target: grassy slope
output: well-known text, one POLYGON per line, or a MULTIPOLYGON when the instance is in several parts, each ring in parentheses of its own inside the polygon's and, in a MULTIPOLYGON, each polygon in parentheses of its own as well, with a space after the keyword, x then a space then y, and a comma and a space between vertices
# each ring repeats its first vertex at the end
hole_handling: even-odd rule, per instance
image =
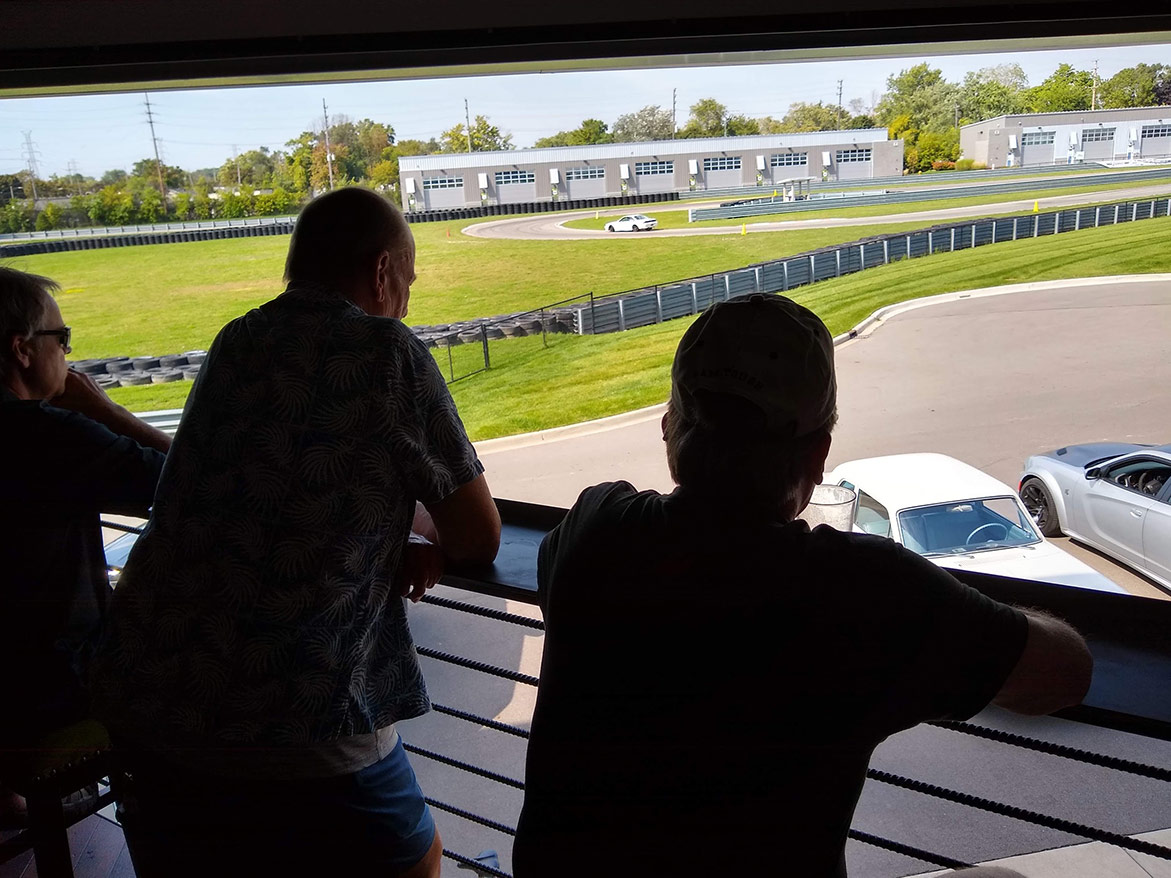
MULTIPOLYGON (((61 304, 78 337, 76 356, 176 351, 206 346, 218 325, 277 292, 283 238, 227 241, 48 255, 12 261, 16 266, 58 277, 66 287, 61 304)), ((691 320, 684 319, 619 334, 595 337, 549 336, 547 349, 538 337, 492 343, 493 370, 456 382, 452 389, 471 434, 478 439, 577 422, 660 402, 667 396, 669 364, 676 342, 691 320)), ((793 296, 816 310, 835 333, 842 332, 882 305, 939 292, 1050 278, 1171 271, 1171 220, 1165 218, 903 262, 795 291, 793 296)), ((412 307, 412 317, 420 323, 418 313, 456 314, 455 297, 429 293, 441 279, 450 284, 462 273, 478 273, 481 292, 502 311, 522 307, 522 295, 544 300, 539 267, 550 260, 574 262, 582 276, 627 278, 623 286, 693 273, 699 260, 711 260, 714 268, 738 266, 815 246, 812 233, 788 233, 686 241, 641 239, 634 260, 605 240, 578 248, 559 242, 483 242, 503 247, 465 251, 451 248, 443 228, 419 227, 421 279, 412 307), (501 259, 489 267, 481 263, 492 256, 501 259), (507 245, 527 245, 518 252, 507 245)), ((189 383, 118 389, 113 396, 135 411, 181 406, 189 383)), ((824 242, 862 237, 867 230, 857 227, 818 232, 824 242)), ((463 347, 456 355, 470 359, 474 350, 463 347)), ((451 241, 480 241, 453 235, 451 241)))
MULTIPOLYGON (((898 230, 899 226, 812 230, 769 235, 721 238, 617 240, 552 242, 481 239, 460 234, 461 224, 424 224, 413 228, 418 245, 417 268, 419 279, 413 288, 409 323, 434 324, 524 310, 593 291, 604 294, 741 266, 867 235, 898 230)), ((155 355, 207 348, 218 329, 229 320, 278 294, 288 237, 266 237, 59 253, 15 258, 5 264, 58 279, 63 288, 59 303, 74 329, 74 358, 80 359, 118 355, 155 355)))
MULTIPOLYGON (((922 201, 884 205, 880 204, 849 206, 856 203, 854 199, 843 199, 839 208, 754 216, 741 219, 708 220, 692 223, 688 221, 688 210, 660 209, 645 212, 659 220, 658 227, 665 229, 739 226, 743 224, 834 218, 861 218, 1002 203, 1008 201, 1026 201, 1055 196, 1087 192, 1106 192, 1119 189, 1134 188, 1134 183, 1123 183, 1095 186, 1088 182, 1085 187, 1050 189, 1041 188, 1024 192, 958 197, 933 201, 922 201)), ((564 225, 569 228, 593 230, 602 228, 605 219, 628 214, 606 211, 600 213, 600 219, 588 218, 568 221, 564 225)), ((1010 215, 1020 210, 1000 214, 989 213, 989 215, 1010 215)))

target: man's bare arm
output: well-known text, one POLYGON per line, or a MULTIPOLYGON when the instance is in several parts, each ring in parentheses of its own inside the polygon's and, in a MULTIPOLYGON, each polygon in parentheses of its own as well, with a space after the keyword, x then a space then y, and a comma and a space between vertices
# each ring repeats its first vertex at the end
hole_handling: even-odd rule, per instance
POLYGON ((477 478, 463 485, 443 500, 425 505, 434 525, 434 529, 447 560, 454 564, 489 564, 494 560, 499 549, 501 521, 484 475, 480 474, 477 478))
POLYGON ((64 393, 49 401, 52 405, 78 412, 105 426, 113 432, 131 439, 144 446, 166 453, 171 447, 172 437, 150 425, 110 399, 102 389, 87 375, 71 370, 67 374, 64 393))
POLYGON ((1062 620, 1034 610, 1023 610, 1028 619, 1028 634, 1024 649, 1016 665, 993 700, 994 704, 1014 712, 1030 715, 1043 715, 1081 702, 1089 688, 1092 675, 1093 660, 1085 641, 1078 632, 1062 620))

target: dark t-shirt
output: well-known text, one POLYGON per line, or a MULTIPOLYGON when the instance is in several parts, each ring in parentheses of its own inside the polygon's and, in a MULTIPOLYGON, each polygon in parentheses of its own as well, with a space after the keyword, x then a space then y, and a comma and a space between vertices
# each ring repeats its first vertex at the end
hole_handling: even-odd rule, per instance
POLYGON ((87 417, 43 402, 21 400, 5 390, 0 405, 0 432, 4 437, 5 456, 0 472, 0 497, 5 498, 0 515, 0 642, 4 657, 4 724, 6 737, 34 734, 44 728, 75 719, 87 709, 81 678, 96 643, 109 595, 100 524, 100 512, 146 517, 165 456, 117 434, 87 417))
POLYGON ((547 633, 527 763, 525 804, 513 855, 516 876, 728 874, 733 865, 756 865, 781 856, 784 875, 844 876, 844 844, 871 752, 886 736, 929 719, 970 717, 995 696, 1023 650, 1028 623, 1020 612, 980 595, 934 565, 887 539, 806 526, 737 521, 724 509, 680 490, 665 496, 619 482, 590 487, 541 546, 538 570, 547 633))

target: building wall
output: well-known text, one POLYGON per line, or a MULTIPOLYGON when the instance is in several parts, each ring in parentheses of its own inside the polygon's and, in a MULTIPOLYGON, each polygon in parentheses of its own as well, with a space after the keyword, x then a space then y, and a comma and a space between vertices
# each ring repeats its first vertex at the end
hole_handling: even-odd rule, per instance
POLYGON ((964 157, 995 167, 1074 163, 1080 161, 1119 161, 1135 158, 1171 159, 1171 107, 1141 108, 1013 115, 997 117, 964 126, 961 130, 961 152, 964 157))
POLYGON ((502 204, 645 194, 672 191, 683 193, 756 186, 770 190, 782 179, 801 177, 834 180, 856 180, 902 173, 903 142, 886 140, 884 129, 867 130, 684 140, 480 153, 406 157, 400 160, 401 195, 404 210, 415 211, 502 204))

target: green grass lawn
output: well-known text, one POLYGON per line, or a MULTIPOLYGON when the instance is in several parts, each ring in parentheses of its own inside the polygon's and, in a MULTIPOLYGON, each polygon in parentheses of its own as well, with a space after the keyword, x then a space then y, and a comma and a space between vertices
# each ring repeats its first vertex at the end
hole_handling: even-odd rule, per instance
MULTIPOLYGON (((688 222, 688 211, 684 209, 649 209, 643 212, 658 219, 658 228, 666 229, 679 228, 738 227, 745 224, 831 218, 861 218, 1001 203, 1007 201, 1026 201, 1055 196, 1132 188, 1135 184, 1124 182, 1097 186, 1088 183, 1085 187, 1065 188, 1043 188, 1027 191, 891 204, 858 205, 854 199, 842 199, 842 207, 753 216, 744 218, 688 222)), ((564 222, 566 228, 601 230, 608 219, 626 215, 633 212, 613 213, 608 209, 599 213, 599 218, 585 218, 564 222)), ((1021 213, 1016 210, 991 215, 1010 215, 1021 213)))
MULTIPOLYGON (((669 367, 678 340, 694 318, 685 318, 658 325, 604 336, 548 336, 545 348, 540 337, 501 340, 489 344, 493 369, 455 382, 451 389, 471 437, 478 440, 558 426, 615 414, 665 401, 669 387, 669 367)), ((884 305, 945 292, 1068 277, 1171 272, 1171 218, 1031 239, 905 261, 792 291, 792 297, 820 314, 834 334, 842 333, 884 305)), ((119 389, 114 396, 136 411, 179 406, 189 384, 119 389)), ((465 346, 463 356, 479 356, 477 347, 465 346)))
MULTIPOLYGON (((412 324, 435 324, 530 309, 590 292, 610 294, 651 284, 730 269, 868 235, 899 230, 900 226, 825 229, 737 238, 644 239, 633 245, 628 236, 594 241, 513 241, 477 238, 460 234, 463 223, 414 225, 417 248, 417 274, 407 321, 412 324)), ((74 331, 74 359, 169 354, 208 347, 221 325, 279 293, 288 237, 262 237, 68 252, 13 258, 4 264, 54 278, 62 284, 59 305, 74 331)))

